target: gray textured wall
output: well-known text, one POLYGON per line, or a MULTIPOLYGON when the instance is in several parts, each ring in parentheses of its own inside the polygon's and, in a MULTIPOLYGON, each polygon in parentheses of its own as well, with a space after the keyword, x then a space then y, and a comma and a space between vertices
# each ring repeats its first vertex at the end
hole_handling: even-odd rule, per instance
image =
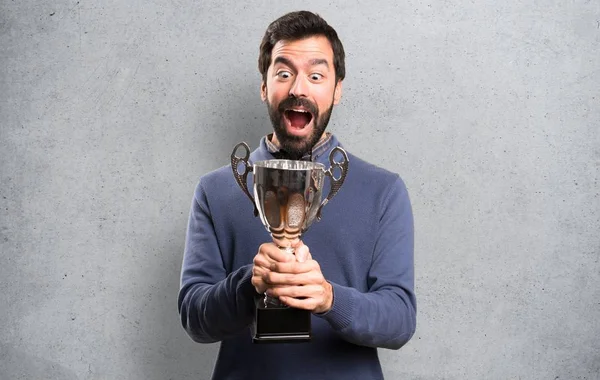
POLYGON ((0 379, 206 379, 212 370, 217 346, 192 344, 179 325, 176 302, 185 228, 193 189, 200 174, 225 164, 234 144, 245 139, 253 148, 270 129, 264 105, 260 101, 256 61, 259 42, 267 23, 287 11, 305 8, 319 12, 338 30, 347 50, 347 76, 342 104, 334 111, 331 128, 352 152, 401 174, 408 186, 415 211, 418 330, 412 341, 400 351, 380 351, 389 379, 600 379, 600 207, 599 185, 600 147, 600 2, 595 0, 515 2, 473 1, 344 2, 248 3, 228 1, 16 1, 2 0, 0 10, 0 379))

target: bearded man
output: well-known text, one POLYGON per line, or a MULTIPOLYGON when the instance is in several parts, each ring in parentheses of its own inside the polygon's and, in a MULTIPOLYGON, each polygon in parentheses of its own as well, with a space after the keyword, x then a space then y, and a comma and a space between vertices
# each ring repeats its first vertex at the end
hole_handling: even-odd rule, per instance
MULTIPOLYGON (((414 292, 413 221, 411 206, 405 185, 399 176, 348 154, 350 167, 343 186, 328 206, 322 218, 301 241, 294 241, 295 256, 280 250, 281 241, 271 241, 260 221, 253 216, 251 205, 235 182, 230 165, 201 176, 194 194, 187 231, 178 304, 183 327, 193 340, 202 343, 221 342, 212 379, 382 379, 383 375, 377 352, 377 348, 398 349, 410 340, 416 329, 416 300, 414 292), (249 333, 254 315, 254 300, 265 292, 291 307, 311 311, 313 339, 307 343, 253 344, 249 333)), ((335 30, 321 17, 310 12, 300 11, 284 15, 269 25, 260 46, 259 69, 262 76, 261 97, 266 104, 274 132, 262 138, 260 145, 250 156, 252 162, 281 158, 319 162, 327 167, 329 153, 341 143, 326 130, 333 108, 340 101, 345 73, 345 56, 343 46, 335 30)))

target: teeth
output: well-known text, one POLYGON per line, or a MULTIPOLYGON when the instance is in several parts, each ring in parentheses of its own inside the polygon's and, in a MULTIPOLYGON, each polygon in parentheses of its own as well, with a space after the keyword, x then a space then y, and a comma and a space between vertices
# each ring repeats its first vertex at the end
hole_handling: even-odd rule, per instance
POLYGON ((292 109, 292 111, 299 112, 308 113, 308 111, 299 109, 292 109))

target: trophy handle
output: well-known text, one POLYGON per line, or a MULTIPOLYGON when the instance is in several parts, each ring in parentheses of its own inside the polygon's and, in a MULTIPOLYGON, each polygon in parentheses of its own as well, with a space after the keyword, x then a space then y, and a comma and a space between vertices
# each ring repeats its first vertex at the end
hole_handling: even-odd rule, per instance
POLYGON ((239 185, 251 201, 254 207, 254 216, 258 216, 258 210, 255 202, 248 189, 247 183, 247 179, 248 173, 252 171, 252 167, 249 162, 250 152, 249 146, 244 142, 239 142, 234 148, 231 154, 231 164, 234 177, 239 185), (240 147, 244 148, 245 153, 243 157, 236 156, 236 152, 240 147), (245 168, 243 173, 240 174, 238 170, 238 166, 241 161, 243 163, 245 168))
POLYGON ((337 193, 345 180, 347 173, 349 160, 347 154, 343 148, 337 146, 329 153, 329 160, 331 165, 329 169, 325 171, 325 175, 330 178, 331 184, 330 190, 328 195, 323 201, 319 207, 316 217, 320 221, 322 214, 321 216, 322 209, 337 193), (334 160, 334 156, 336 152, 340 152, 343 156, 343 160, 339 162, 334 160), (340 176, 337 180, 334 175, 334 169, 338 168, 342 171, 340 176))

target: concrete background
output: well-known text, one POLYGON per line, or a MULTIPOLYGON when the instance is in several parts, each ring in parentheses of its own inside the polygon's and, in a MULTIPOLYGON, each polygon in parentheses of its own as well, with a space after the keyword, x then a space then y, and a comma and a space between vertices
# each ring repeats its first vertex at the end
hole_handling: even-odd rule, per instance
POLYGON ((342 104, 335 109, 330 128, 353 153, 402 175, 410 191, 415 215, 418 330, 412 341, 400 351, 380 351, 388 379, 600 379, 600 189, 600 1, 495 1, 319 2, 147 1, 1 0, 0 15, 0 379, 208 379, 218 345, 198 345, 187 338, 179 324, 176 302, 187 215, 194 187, 201 174, 227 163, 232 146, 243 139, 256 148, 259 138, 270 131, 266 110, 259 98, 258 45, 268 23, 289 10, 308 9, 320 13, 338 30, 347 51, 347 76, 342 104))

